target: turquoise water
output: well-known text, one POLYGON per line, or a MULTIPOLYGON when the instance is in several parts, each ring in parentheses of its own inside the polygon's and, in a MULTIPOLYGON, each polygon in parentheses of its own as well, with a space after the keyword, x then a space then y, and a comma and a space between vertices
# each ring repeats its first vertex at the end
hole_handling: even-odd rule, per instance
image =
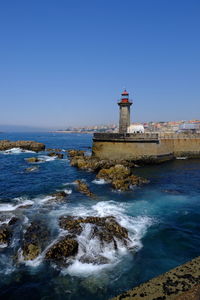
MULTIPOLYGON (((0 249, 0 299, 94 299, 101 300, 110 298, 199 255, 200 239, 200 160, 177 160, 157 166, 148 166, 140 168, 135 168, 134 173, 151 180, 149 184, 125 193, 113 191, 109 184, 97 184, 92 181, 96 178, 94 173, 84 172, 71 167, 66 156, 63 160, 48 160, 44 153, 19 153, 5 154, 3 151, 0 155, 0 212, 1 216, 17 215, 21 221, 16 227, 11 244, 7 247, 0 249), (105 265, 82 264, 76 257, 69 267, 62 269, 46 262, 40 257, 32 262, 25 262, 19 257, 22 234, 32 220, 43 220, 51 232, 50 244, 59 236, 57 221, 62 214, 78 216, 85 216, 92 215, 101 216, 114 215, 122 226, 128 229, 132 245, 132 250, 127 250, 122 247, 115 251, 109 247, 98 250, 110 257, 110 263, 105 265), (89 184, 90 188, 98 197, 94 200, 86 197, 77 192, 73 184, 75 179, 84 179, 89 184), (57 190, 65 190, 70 193, 67 202, 56 205, 46 205, 46 197, 57 190), (25 169, 30 166, 24 159, 35 155, 43 157, 45 161, 40 164, 37 172, 26 173, 25 169), (32 206, 25 209, 20 209, 19 205, 31 200, 32 206)), ((14 140, 22 139, 43 142, 49 147, 67 149, 73 148, 91 151, 92 135, 59 134, 47 133, 14 133, 12 134, 1 134, 0 138, 14 140)), ((86 247, 87 254, 94 250, 89 238, 86 234, 82 242, 89 247, 86 247)), ((100 245, 96 244, 97 250, 100 245)))

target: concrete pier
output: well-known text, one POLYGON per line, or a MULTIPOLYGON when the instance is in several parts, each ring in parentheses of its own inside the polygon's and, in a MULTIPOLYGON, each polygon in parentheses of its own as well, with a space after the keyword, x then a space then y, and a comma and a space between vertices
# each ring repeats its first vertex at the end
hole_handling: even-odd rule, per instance
POLYGON ((101 159, 111 159, 122 160, 139 161, 149 163, 158 163, 166 161, 171 160, 177 157, 200 158, 200 134, 196 134, 156 133, 133 134, 123 133, 95 133, 93 139, 93 155, 101 159))

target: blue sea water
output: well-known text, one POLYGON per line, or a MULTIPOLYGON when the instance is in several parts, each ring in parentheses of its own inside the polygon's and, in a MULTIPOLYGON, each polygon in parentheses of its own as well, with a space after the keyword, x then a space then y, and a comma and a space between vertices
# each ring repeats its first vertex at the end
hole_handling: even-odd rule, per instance
MULTIPOLYGON (((8 216, 15 215, 21 218, 21 223, 16 227, 11 244, 7 247, 0 249, 0 299, 66 299, 75 300, 79 299, 98 300, 108 299, 199 255, 200 239, 200 160, 176 160, 156 166, 147 166, 134 169, 134 173, 149 179, 149 184, 124 193, 112 190, 110 184, 96 184, 94 173, 82 171, 70 166, 66 154, 63 160, 49 160, 45 153, 21 153, 14 151, 10 155, 0 151, 0 216, 8 216), (51 239, 49 243, 55 241, 59 233, 57 223, 59 216, 63 215, 84 216, 92 215, 99 216, 114 215, 121 225, 128 229, 133 247, 129 251, 122 246, 118 251, 108 247, 100 250, 110 258, 110 263, 105 265, 83 264, 76 258, 69 267, 58 269, 53 265, 46 262, 40 257, 32 262, 25 262, 19 257, 22 234, 32 220, 43 220, 51 231, 51 239), (73 183, 77 179, 84 179, 97 196, 95 199, 90 199, 77 192, 73 183), (47 196, 58 190, 65 190, 70 193, 65 203, 46 205, 47 196), (33 172, 24 171, 31 166, 25 159, 32 156, 44 157, 44 162, 37 165, 40 170, 33 172), (32 207, 20 208, 21 204, 32 203, 32 207)), ((10 133, 0 135, 0 139, 21 140, 33 140, 44 143, 49 148, 69 149, 73 148, 91 151, 92 135, 82 134, 38 133, 10 133)), ((95 249, 86 234, 82 241, 88 254, 95 249)), ((96 244, 97 250, 100 245, 96 244)))

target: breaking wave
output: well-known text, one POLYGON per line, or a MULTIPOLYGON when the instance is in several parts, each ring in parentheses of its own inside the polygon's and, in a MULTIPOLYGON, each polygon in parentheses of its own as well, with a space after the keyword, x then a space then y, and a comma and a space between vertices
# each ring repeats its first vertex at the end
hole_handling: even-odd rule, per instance
POLYGON ((14 154, 29 153, 35 153, 34 151, 21 149, 22 148, 12 148, 4 151, 0 151, 2 153, 6 155, 10 154, 14 154))
POLYGON ((107 184, 107 182, 103 179, 96 179, 92 181, 92 183, 100 185, 107 184))
POLYGON ((31 206, 35 203, 33 201, 29 200, 25 200, 23 201, 18 204, 14 205, 15 204, 5 203, 1 203, 0 206, 0 212, 6 212, 13 211, 19 208, 24 208, 30 206, 31 206))

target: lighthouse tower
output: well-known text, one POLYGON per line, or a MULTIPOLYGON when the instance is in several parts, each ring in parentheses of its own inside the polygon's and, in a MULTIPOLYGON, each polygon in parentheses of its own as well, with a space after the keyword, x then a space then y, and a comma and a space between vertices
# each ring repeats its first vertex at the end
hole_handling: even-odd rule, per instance
POLYGON ((119 128, 119 133, 127 133, 127 130, 130 125, 130 107, 132 104, 132 103, 129 99, 129 94, 126 90, 126 89, 122 92, 120 102, 119 100, 118 104, 120 108, 119 128))

